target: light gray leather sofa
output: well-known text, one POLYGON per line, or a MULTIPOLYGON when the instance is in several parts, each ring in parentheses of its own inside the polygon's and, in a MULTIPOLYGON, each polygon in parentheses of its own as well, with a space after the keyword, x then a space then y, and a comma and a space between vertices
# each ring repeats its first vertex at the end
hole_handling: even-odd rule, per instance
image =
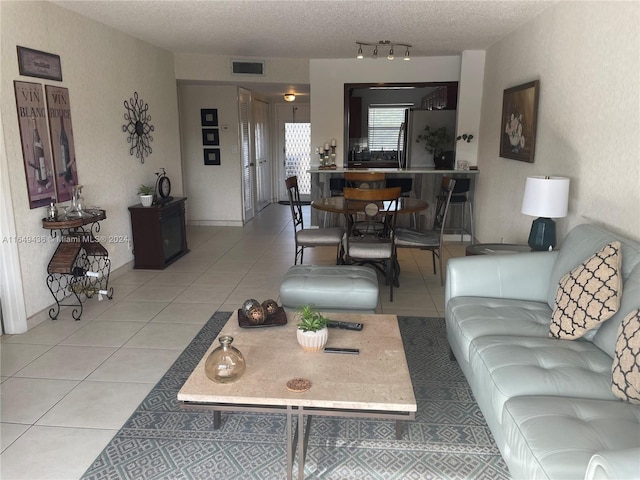
POLYGON ((467 379, 513 477, 525 479, 640 479, 640 406, 617 399, 611 391, 611 373, 618 328, 625 315, 640 307, 640 244, 591 225, 580 225, 572 230, 557 251, 455 258, 448 261, 446 287, 446 321, 449 344, 467 379), (548 337, 556 290, 561 277, 613 240, 621 241, 623 289, 620 309, 614 316, 579 340, 559 340, 548 337))

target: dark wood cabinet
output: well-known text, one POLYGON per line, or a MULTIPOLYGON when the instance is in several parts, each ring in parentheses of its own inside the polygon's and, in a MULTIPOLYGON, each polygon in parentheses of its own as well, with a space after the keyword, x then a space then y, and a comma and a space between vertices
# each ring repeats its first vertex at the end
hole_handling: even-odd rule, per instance
POLYGON ((349 138, 358 138, 362 137, 362 97, 350 97, 349 100, 349 117, 348 121, 349 129, 349 138))
POLYGON ((160 205, 154 204, 149 207, 144 207, 140 204, 129 207, 132 226, 134 262, 134 269, 163 269, 190 251, 187 246, 185 216, 185 204, 186 198, 175 198, 168 202, 160 205))

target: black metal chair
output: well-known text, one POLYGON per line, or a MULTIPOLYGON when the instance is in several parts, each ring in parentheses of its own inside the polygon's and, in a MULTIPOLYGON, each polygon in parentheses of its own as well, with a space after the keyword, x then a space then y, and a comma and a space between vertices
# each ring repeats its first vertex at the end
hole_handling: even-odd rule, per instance
POLYGON ((390 301, 393 301, 393 288, 396 278, 394 268, 396 263, 394 241, 394 231, 400 193, 400 187, 385 189, 344 188, 345 208, 345 221, 347 228, 344 251, 345 263, 364 264, 372 265, 385 275, 385 283, 390 286, 390 301), (386 227, 382 235, 378 227, 382 222, 386 227), (366 224, 371 224, 371 235, 367 230, 366 224), (355 215, 359 216, 357 222, 353 221, 355 215))
POLYGON ((323 246, 333 246, 337 248, 336 263, 341 263, 342 259, 342 239, 344 235, 344 229, 340 227, 319 228, 305 229, 302 212, 302 208, 296 175, 285 180, 291 210, 295 239, 295 248, 294 265, 298 263, 298 260, 303 263, 304 248, 323 246))
MULTIPOLYGON (((411 229, 397 228, 395 234, 395 248, 415 248, 423 250, 430 250, 432 254, 433 270, 436 274, 436 256, 439 261, 439 266, 441 285, 444 285, 444 279, 442 259, 442 250, 445 227, 452 195, 457 181, 443 176, 441 187, 441 191, 439 196, 443 198, 443 201, 439 203, 436 213, 436 218, 441 220, 437 229, 430 231, 419 231, 411 229)), ((399 267, 396 265, 396 275, 399 271, 399 267)))

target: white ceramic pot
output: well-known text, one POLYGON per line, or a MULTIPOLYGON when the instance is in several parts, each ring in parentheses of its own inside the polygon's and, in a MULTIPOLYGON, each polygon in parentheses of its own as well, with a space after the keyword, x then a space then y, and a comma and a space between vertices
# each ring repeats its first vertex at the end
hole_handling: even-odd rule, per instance
POLYGON ((328 328, 326 327, 322 329, 314 332, 310 331, 306 332, 300 329, 297 329, 297 338, 298 342, 303 349, 303 350, 313 352, 322 351, 327 342, 328 338, 328 328))
POLYGON ((140 195, 141 204, 145 207, 149 207, 152 205, 154 197, 153 195, 140 195))

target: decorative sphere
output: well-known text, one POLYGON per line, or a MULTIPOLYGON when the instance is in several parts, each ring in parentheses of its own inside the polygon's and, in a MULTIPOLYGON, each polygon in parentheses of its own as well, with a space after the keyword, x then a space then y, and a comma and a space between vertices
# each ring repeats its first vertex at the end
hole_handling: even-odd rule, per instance
POLYGON ((260 302, 255 299, 248 299, 243 302, 241 309, 245 316, 249 318, 249 312, 252 307, 257 306, 261 306, 260 302))
POLYGON ((252 306, 249 310, 249 312, 247 316, 250 322, 256 325, 263 324, 266 318, 266 313, 262 305, 258 304, 259 305, 252 306))
POLYGON ((268 300, 263 301, 262 306, 266 313, 268 317, 269 316, 274 315, 278 308, 278 305, 276 301, 272 299, 268 299, 268 300))

